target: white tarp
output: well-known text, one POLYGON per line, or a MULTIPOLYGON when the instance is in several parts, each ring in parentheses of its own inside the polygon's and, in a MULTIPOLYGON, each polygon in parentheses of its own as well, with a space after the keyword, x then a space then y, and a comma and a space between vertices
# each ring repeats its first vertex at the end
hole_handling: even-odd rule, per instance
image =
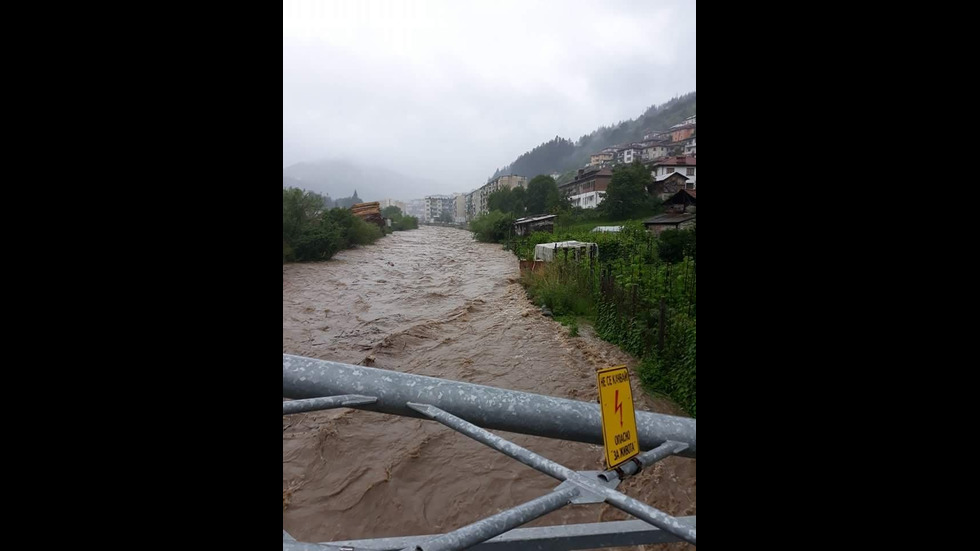
MULTIPOLYGON (((597 246, 593 243, 587 243, 575 241, 540 244, 535 247, 535 261, 545 261, 549 262, 554 260, 556 251, 561 251, 567 249, 575 250, 579 257, 587 256, 591 247, 597 246)), ((575 253, 569 252, 570 255, 575 253)))

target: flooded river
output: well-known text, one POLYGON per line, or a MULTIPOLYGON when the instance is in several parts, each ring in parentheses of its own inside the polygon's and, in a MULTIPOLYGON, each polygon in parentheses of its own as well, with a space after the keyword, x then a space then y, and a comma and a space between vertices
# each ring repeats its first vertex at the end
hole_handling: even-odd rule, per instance
MULTIPOLYGON (((416 231, 396 233, 369 247, 343 252, 327 263, 283 266, 283 353, 595 402, 595 369, 626 363, 635 372, 635 361, 614 346, 596 339, 587 327, 575 338, 530 303, 518 282, 518 260, 498 245, 476 244, 468 231, 426 227, 416 231)), ((456 528, 548 493, 559 483, 438 423, 370 412, 343 409, 283 417, 283 528, 300 541, 316 542, 440 533, 456 528)), ((668 458, 618 488, 674 516, 696 515, 696 459, 668 458)), ((602 470, 602 446, 500 432, 518 444, 576 470, 602 470)), ((604 504, 567 506, 527 526, 628 519, 627 515, 604 504)), ((671 404, 645 397, 634 378, 637 409, 680 415, 671 404)))

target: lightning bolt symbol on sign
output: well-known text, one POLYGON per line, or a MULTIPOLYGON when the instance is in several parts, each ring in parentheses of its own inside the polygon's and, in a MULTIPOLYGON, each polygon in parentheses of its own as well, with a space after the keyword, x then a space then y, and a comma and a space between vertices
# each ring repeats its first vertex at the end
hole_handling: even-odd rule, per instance
POLYGON ((615 405, 614 412, 619 412, 620 416, 620 420, 621 428, 623 425, 623 411, 622 406, 624 405, 620 402, 619 395, 619 390, 615 390, 615 396, 614 403, 615 405))

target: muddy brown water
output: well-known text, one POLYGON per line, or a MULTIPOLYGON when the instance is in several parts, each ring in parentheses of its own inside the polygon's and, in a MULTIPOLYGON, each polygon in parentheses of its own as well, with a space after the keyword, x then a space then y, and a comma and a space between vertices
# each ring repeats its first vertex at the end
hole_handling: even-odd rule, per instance
MULTIPOLYGON (((283 353, 588 401, 597 400, 594 369, 626 363, 635 373, 636 361, 614 346, 597 339, 586 326, 575 339, 560 324, 542 316, 520 287, 518 261, 498 245, 476 243, 468 231, 426 227, 416 231, 396 233, 369 247, 342 252, 328 263, 283 265, 283 353)), ((348 409, 283 416, 283 528, 300 541, 318 542, 440 533, 454 529, 550 492, 559 482, 434 422, 348 409)), ((620 486, 620 490, 677 517, 696 514, 696 460, 670 457, 620 486)), ((578 471, 603 469, 602 446, 499 432, 516 443, 578 471)), ((535 526, 628 519, 628 515, 603 504, 567 506, 528 525, 535 526)), ((674 404, 644 395, 634 377, 636 409, 682 415, 674 404)))

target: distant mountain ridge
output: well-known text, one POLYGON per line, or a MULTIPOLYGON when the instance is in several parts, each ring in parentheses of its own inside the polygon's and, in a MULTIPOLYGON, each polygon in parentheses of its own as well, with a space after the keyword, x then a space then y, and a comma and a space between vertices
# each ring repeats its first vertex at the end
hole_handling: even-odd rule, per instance
POLYGON ((646 132, 664 131, 692 116, 696 115, 696 92, 691 92, 670 101, 662 105, 649 108, 645 113, 636 119, 625 121, 610 127, 603 127, 581 138, 576 142, 558 137, 522 155, 508 166, 497 170, 493 177, 510 174, 532 177, 542 174, 562 173, 583 167, 589 162, 591 155, 606 148, 621 144, 642 141, 646 132))
POLYGON ((433 182, 409 176, 382 168, 367 166, 344 160, 324 160, 315 162, 298 163, 283 169, 283 187, 294 187, 328 195, 334 199, 349 197, 357 191, 360 198, 367 202, 379 201, 389 198, 406 201, 418 198, 431 193, 425 190, 438 189, 433 182), (414 195, 410 197, 406 195, 407 190, 413 190, 414 195))
MULTIPOLYGON (((493 177, 508 174, 514 174, 532 178, 540 174, 564 173, 586 166, 592 154, 615 145, 641 141, 647 132, 666 130, 696 114, 696 92, 692 92, 659 106, 651 107, 639 118, 600 128, 574 142, 560 137, 541 145, 522 155, 507 167, 497 170, 493 177)), ((283 187, 296 187, 326 195, 335 200, 352 196, 355 190, 364 201, 379 201, 390 198, 403 201, 421 198, 443 187, 430 180, 406 175, 390 170, 343 160, 321 160, 323 161, 297 163, 283 169, 283 187)))

